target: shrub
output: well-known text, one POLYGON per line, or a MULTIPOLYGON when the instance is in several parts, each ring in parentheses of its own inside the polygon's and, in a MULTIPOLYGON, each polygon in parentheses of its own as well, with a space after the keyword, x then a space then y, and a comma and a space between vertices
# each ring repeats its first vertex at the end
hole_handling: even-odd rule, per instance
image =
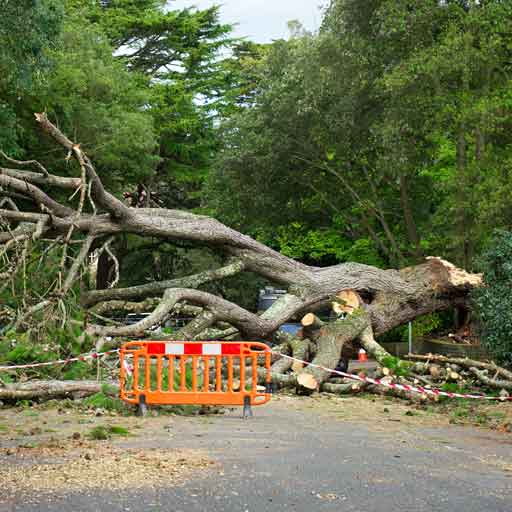
POLYGON ((486 286, 476 290, 472 294, 473 303, 481 328, 481 339, 483 347, 501 364, 512 365, 512 232, 496 231, 491 246, 481 257, 479 265, 484 274, 484 279, 486 286))

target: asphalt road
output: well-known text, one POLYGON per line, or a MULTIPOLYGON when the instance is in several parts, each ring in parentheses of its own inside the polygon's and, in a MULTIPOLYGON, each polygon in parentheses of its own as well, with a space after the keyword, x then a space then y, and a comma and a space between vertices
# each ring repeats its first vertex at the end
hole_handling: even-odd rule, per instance
MULTIPOLYGON (((382 417, 382 403, 376 403, 379 413, 374 422, 365 409, 353 419, 346 416, 343 400, 317 405, 312 399, 282 399, 255 410, 254 418, 242 421, 239 411, 232 411, 223 416, 174 418, 165 432, 161 425, 137 441, 137 446, 204 449, 217 464, 203 476, 175 487, 129 492, 108 492, 26 497, 0 506, 0 512, 15 511, 109 511, 232 512, 279 511, 452 512, 510 512, 512 508, 512 435, 464 427, 441 425, 426 421, 407 422, 402 412, 382 417)), ((357 407, 357 402, 351 401, 351 408, 357 407)))

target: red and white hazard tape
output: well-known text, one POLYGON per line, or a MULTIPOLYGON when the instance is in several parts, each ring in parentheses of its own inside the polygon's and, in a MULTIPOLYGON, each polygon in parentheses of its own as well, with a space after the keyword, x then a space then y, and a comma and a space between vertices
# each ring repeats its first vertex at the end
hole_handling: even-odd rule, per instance
POLYGON ((47 362, 37 363, 31 363, 22 365, 18 365, 0 366, 0 371, 22 369, 40 367, 50 366, 57 365, 64 365, 73 362, 81 361, 85 361, 91 359, 96 359, 110 355, 119 353, 119 348, 114 350, 98 353, 91 353, 82 355, 72 358, 65 359, 47 362))
POLYGON ((458 398, 484 400, 491 400, 512 401, 512 396, 506 397, 482 395, 460 393, 443 391, 436 388, 427 388, 420 386, 415 386, 384 381, 365 376, 351 374, 336 370, 327 368, 319 365, 301 360, 287 355, 272 351, 272 353, 293 361, 300 362, 306 366, 310 366, 318 368, 327 372, 333 373, 349 379, 361 382, 365 382, 376 385, 399 390, 415 393, 433 396, 441 396, 451 398, 458 398))
MULTIPOLYGON (((384 381, 361 375, 351 374, 319 365, 277 352, 269 351, 278 356, 301 363, 305 366, 311 366, 342 377, 360 382, 364 382, 392 389, 396 389, 408 392, 434 396, 441 396, 451 398, 458 398, 484 400, 492 400, 511 401, 512 397, 490 396, 443 391, 439 389, 384 381)), ((226 355, 240 355, 241 343, 182 343, 172 342, 170 343, 152 343, 148 345, 148 354, 183 355, 201 355, 205 356, 226 355)), ((47 362, 7 366, 0 366, 1 371, 60 365, 64 365, 73 362, 95 359, 119 353, 119 349, 109 351, 86 354, 71 358, 47 362)), ((125 368, 129 374, 133 370, 125 359, 125 368)))

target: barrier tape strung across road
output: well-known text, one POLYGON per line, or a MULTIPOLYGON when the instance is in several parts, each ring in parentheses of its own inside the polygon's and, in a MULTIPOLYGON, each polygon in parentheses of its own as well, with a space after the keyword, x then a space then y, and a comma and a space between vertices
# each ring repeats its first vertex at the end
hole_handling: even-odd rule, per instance
POLYGON ((458 393, 454 392, 448 392, 435 388, 427 388, 420 386, 415 386, 390 382, 384 382, 380 379, 375 379, 370 377, 351 374, 336 370, 327 368, 313 363, 304 361, 287 355, 272 351, 272 353, 293 361, 300 362, 306 366, 310 366, 318 368, 327 372, 333 373, 352 380, 369 383, 376 385, 394 389, 402 390, 408 392, 423 394, 434 396, 442 396, 450 398, 478 399, 481 400, 489 400, 512 401, 512 396, 506 397, 482 395, 458 393))
MULTIPOLYGON (((434 396, 441 396, 449 398, 458 398, 484 400, 512 401, 512 396, 506 397, 460 393, 443 391, 436 388, 427 388, 420 386, 415 386, 384 381, 365 376, 346 373, 338 370, 332 369, 270 350, 272 354, 303 364, 305 366, 311 366, 342 377, 356 381, 369 383, 375 385, 409 392, 434 396)), ((67 364, 73 362, 95 359, 119 353, 119 349, 98 353, 90 353, 71 358, 47 362, 26 364, 22 365, 0 366, 0 371, 22 369, 67 364)), ((128 372, 132 368, 127 368, 128 372)))
POLYGON ((32 363, 21 365, 16 365, 0 366, 0 371, 22 369, 40 367, 50 366, 55 365, 62 365, 67 364, 73 362, 81 361, 85 361, 91 359, 97 359, 106 356, 119 353, 119 348, 114 350, 98 353, 94 353, 84 354, 76 357, 53 361, 48 362, 32 363))

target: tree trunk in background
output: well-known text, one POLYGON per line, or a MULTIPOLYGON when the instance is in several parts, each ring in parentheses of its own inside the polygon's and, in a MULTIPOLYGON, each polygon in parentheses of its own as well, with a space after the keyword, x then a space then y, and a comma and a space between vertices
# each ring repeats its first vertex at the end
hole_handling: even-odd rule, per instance
POLYGON ((109 286, 114 266, 113 262, 105 251, 103 251, 98 258, 96 276, 96 289, 100 290, 103 289, 107 289, 109 286))
POLYGON ((465 125, 461 124, 457 137, 456 151, 457 169, 457 185, 458 203, 457 207, 459 212, 458 227, 459 235, 463 248, 463 264, 464 268, 470 268, 472 257, 472 247, 469 235, 469 224, 467 199, 468 197, 467 187, 469 186, 467 176, 467 153, 466 130, 465 125))
POLYGON ((406 174, 400 174, 400 194, 401 204, 405 222, 409 240, 415 249, 414 253, 416 258, 420 259, 423 255, 420 238, 410 203, 408 187, 408 180, 406 174))

